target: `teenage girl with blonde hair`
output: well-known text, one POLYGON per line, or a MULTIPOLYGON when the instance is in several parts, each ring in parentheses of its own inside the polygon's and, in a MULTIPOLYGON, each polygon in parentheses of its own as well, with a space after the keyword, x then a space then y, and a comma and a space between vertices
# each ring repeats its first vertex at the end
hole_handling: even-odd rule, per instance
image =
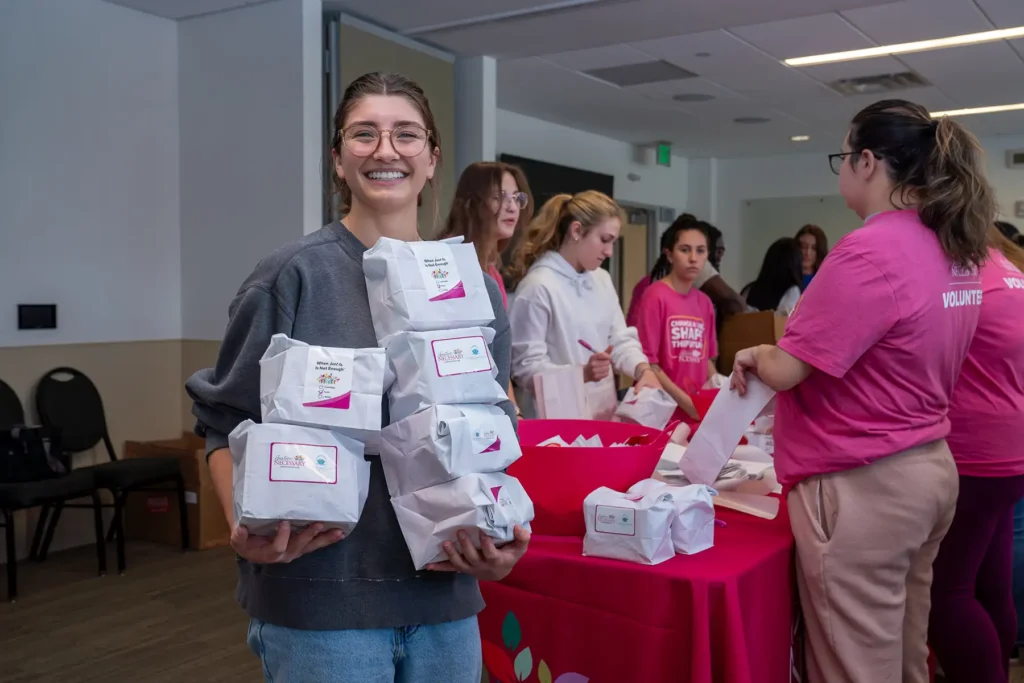
POLYGON ((519 405, 528 416, 534 416, 534 378, 555 367, 582 366, 588 404, 594 417, 607 419, 616 405, 615 372, 628 376, 640 387, 660 387, 641 346, 635 328, 627 327, 610 275, 601 266, 612 254, 621 229, 623 212, 613 199, 597 191, 585 191, 574 195, 560 194, 547 201, 533 221, 516 249, 509 273, 516 292, 509 315, 512 332, 512 377, 523 391, 519 405))

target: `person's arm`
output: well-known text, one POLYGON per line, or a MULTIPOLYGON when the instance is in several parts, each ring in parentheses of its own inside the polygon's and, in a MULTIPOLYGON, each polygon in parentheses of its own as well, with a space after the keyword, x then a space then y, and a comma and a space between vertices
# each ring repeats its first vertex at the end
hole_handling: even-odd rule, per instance
POLYGON ((508 315, 509 326, 512 331, 511 338, 511 375, 518 385, 532 391, 534 377, 549 369, 562 367, 552 362, 548 354, 547 335, 552 316, 552 310, 543 291, 538 287, 530 290, 517 292, 508 315))
POLYGON ((730 287, 719 274, 709 279, 700 287, 701 291, 709 296, 721 312, 723 318, 727 318, 735 314, 745 312, 746 304, 743 298, 730 287))
POLYGON ((656 364, 651 367, 661 386, 673 399, 684 412, 693 419, 700 419, 691 397, 670 379, 664 371, 656 364))
POLYGON ((765 384, 776 392, 789 390, 801 383, 811 374, 813 366, 791 355, 779 347, 771 345, 762 345, 741 351, 737 355, 734 366, 734 375, 742 375, 744 371, 751 371, 765 384))
POLYGON ((209 453, 207 457, 208 464, 215 491, 230 529, 235 529, 233 502, 233 458, 228 448, 220 448, 209 453))

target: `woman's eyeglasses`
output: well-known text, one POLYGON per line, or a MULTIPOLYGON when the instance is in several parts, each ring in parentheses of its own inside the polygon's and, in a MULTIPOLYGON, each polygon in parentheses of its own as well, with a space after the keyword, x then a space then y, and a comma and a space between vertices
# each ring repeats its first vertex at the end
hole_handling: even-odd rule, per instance
POLYGON ((367 157, 375 153, 379 146, 382 138, 385 134, 389 136, 391 144, 396 153, 404 157, 415 157, 425 150, 431 132, 415 124, 405 124, 390 130, 379 130, 372 126, 364 125, 357 125, 342 130, 341 135, 345 148, 354 155, 360 157, 367 157))
POLYGON ((495 195, 495 200, 499 200, 502 206, 503 206, 511 202, 521 209, 525 209, 528 203, 528 197, 526 193, 522 192, 518 192, 510 194, 503 191, 500 196, 495 195))
POLYGON ((845 158, 854 154, 854 152, 846 152, 844 153, 836 153, 828 155, 831 170, 836 175, 840 175, 840 170, 845 160, 845 158))

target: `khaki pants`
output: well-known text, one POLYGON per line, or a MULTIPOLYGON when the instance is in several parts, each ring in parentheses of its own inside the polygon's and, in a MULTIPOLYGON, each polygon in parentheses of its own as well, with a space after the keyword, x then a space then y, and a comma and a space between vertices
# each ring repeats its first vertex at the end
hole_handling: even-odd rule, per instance
POLYGON ((927 683, 927 636, 933 561, 953 518, 959 483, 956 467, 945 441, 938 441, 878 460, 868 466, 803 480, 788 495, 788 507, 797 549, 797 581, 805 624, 808 680, 813 683, 927 683))

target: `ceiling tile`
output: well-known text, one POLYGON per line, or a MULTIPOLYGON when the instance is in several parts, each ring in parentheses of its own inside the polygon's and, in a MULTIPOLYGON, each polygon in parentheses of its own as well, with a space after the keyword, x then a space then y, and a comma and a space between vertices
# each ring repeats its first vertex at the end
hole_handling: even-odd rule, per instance
POLYGON ((730 32, 780 60, 789 58, 871 47, 872 43, 852 27, 837 13, 831 13, 730 29, 730 32))
POLYGON ((962 106, 981 106, 1005 103, 1006 98, 1021 95, 1024 91, 1024 63, 1016 52, 1005 42, 967 46, 943 50, 904 55, 900 58, 915 70, 949 95, 962 106))
POLYGON ((177 0, 173 2, 166 2, 166 0, 107 0, 112 3, 154 15, 175 20, 234 9, 259 2, 261 0, 177 0))
POLYGON ((993 25, 970 0, 904 0, 891 4, 846 11, 841 14, 880 46, 991 30, 993 25))
POLYGON ((567 68, 578 71, 584 71, 652 61, 650 56, 628 45, 620 44, 603 47, 580 50, 544 56, 546 60, 567 68))
POLYGON ((1019 0, 974 0, 990 20, 999 28, 1009 28, 1024 25, 1024 4, 1019 0))
POLYGON ((676 95, 687 95, 710 96, 714 98, 710 101, 730 101, 746 99, 739 94, 703 78, 695 78, 636 86, 628 88, 629 92, 641 94, 652 99, 670 101, 687 108, 695 107, 699 108, 707 102, 679 102, 674 99, 676 95))
POLYGON ((828 83, 839 80, 905 72, 909 69, 904 63, 894 57, 877 57, 879 58, 824 64, 807 67, 799 67, 800 71, 822 83, 828 83))
POLYGON ((483 17, 499 15, 551 5, 551 0, 474 0, 470 3, 463 0, 419 0, 325 0, 324 5, 331 9, 339 9, 399 32, 411 31, 420 28, 440 25, 483 17))

